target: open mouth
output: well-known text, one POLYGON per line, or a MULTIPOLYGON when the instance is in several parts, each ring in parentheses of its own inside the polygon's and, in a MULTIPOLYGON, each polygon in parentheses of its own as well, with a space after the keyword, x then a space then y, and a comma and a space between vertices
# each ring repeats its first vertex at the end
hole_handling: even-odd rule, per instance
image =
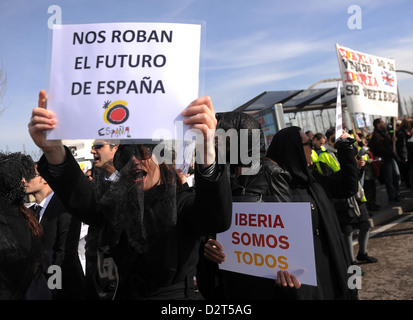
POLYGON ((145 180, 147 176, 147 172, 144 170, 140 169, 136 169, 132 171, 132 178, 135 184, 136 183, 143 183, 145 180))

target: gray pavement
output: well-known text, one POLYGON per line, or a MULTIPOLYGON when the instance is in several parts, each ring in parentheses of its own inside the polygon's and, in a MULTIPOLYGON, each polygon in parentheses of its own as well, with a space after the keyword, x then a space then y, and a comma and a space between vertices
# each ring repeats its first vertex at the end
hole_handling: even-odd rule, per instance
POLYGON ((379 184, 378 180, 376 183, 377 203, 381 205, 381 208, 377 211, 369 211, 374 216, 372 217, 373 227, 378 226, 388 221, 396 218, 402 215, 407 212, 413 212, 413 189, 406 188, 403 183, 400 188, 400 192, 404 199, 397 203, 389 204, 385 186, 385 185, 379 184))
MULTIPOLYGON (((387 194, 385 190, 385 186, 377 184, 377 202, 382 205, 379 211, 373 211, 372 221, 374 225, 371 231, 372 236, 369 240, 368 247, 368 255, 378 258, 378 263, 363 264, 359 264, 364 274, 362 278, 362 287, 359 291, 360 300, 413 300, 413 189, 409 189, 402 186, 401 193, 404 198, 400 203, 393 204, 389 204, 387 200, 387 194)), ((354 247, 354 253, 357 254, 358 250, 357 243, 354 247)))

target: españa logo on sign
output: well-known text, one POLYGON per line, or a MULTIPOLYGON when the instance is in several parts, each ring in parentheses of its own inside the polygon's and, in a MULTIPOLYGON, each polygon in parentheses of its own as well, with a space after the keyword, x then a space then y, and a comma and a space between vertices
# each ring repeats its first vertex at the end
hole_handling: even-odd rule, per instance
POLYGON ((118 100, 113 102, 109 101, 104 102, 104 106, 103 107, 105 110, 103 117, 105 122, 109 124, 112 124, 117 125, 126 122, 129 116, 129 111, 127 107, 126 108, 127 102, 120 100, 118 100))

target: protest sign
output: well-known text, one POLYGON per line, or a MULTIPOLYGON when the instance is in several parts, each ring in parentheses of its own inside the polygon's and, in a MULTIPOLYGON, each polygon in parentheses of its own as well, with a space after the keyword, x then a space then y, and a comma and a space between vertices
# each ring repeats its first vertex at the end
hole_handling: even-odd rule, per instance
POLYGON ((194 100, 198 97, 199 85, 199 73, 201 34, 201 26, 193 24, 153 23, 109 23, 103 24, 68 25, 55 25, 53 30, 51 68, 47 108, 54 112, 60 124, 48 134, 48 139, 170 139, 181 138, 187 126, 180 123, 180 127, 175 125, 175 121, 182 121, 181 112, 194 100))
POLYGON ((217 234, 217 240, 222 244, 226 257, 224 262, 219 265, 220 269, 266 278, 275 279, 279 270, 286 270, 295 275, 301 283, 316 286, 316 277, 310 203, 303 203, 233 202, 232 226, 226 232, 217 234))
POLYGON ((335 137, 336 141, 340 138, 343 133, 342 118, 342 111, 341 94, 340 83, 337 83, 337 89, 336 108, 336 120, 335 133, 335 137))
POLYGON ((397 82, 395 60, 376 56, 356 51, 336 44, 336 50, 347 104, 353 113, 364 113, 385 116, 398 116, 398 103, 397 82))

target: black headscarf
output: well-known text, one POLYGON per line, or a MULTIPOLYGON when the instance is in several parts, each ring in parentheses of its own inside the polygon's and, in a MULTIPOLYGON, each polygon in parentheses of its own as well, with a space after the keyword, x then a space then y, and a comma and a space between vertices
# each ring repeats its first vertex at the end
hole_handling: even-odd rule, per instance
POLYGON ((274 136, 270 145, 267 151, 267 157, 278 163, 281 167, 289 172, 292 178, 291 183, 291 187, 301 187, 305 188, 309 186, 312 177, 309 171, 303 148, 302 143, 302 139, 299 133, 301 129, 299 127, 293 126, 281 130, 274 136))
MULTIPOLYGON (((253 147, 252 143, 253 129, 257 129, 260 130, 260 142, 259 147, 260 155, 264 156, 265 152, 265 142, 263 132, 260 124, 251 116, 247 114, 240 112, 227 112, 223 113, 217 113, 216 117, 218 121, 216 129, 222 129, 226 131, 230 129, 235 129, 239 135, 241 129, 248 129, 248 156, 251 156, 253 147)), ((238 164, 241 164, 240 157, 240 139, 238 139, 238 164)))
POLYGON ((335 211, 334 205, 328 197, 326 192, 316 177, 315 173, 308 167, 302 144, 302 140, 299 127, 289 127, 281 130, 274 136, 267 152, 267 156, 278 163, 281 167, 289 172, 292 176, 291 187, 293 189, 297 188, 306 189, 318 208, 318 212, 321 219, 320 223, 320 227, 324 226, 323 229, 329 249, 330 262, 336 276, 336 285, 342 298, 349 294, 349 289, 347 284, 348 278, 347 268, 351 262, 349 258, 345 244, 341 236, 341 231, 335 211))

